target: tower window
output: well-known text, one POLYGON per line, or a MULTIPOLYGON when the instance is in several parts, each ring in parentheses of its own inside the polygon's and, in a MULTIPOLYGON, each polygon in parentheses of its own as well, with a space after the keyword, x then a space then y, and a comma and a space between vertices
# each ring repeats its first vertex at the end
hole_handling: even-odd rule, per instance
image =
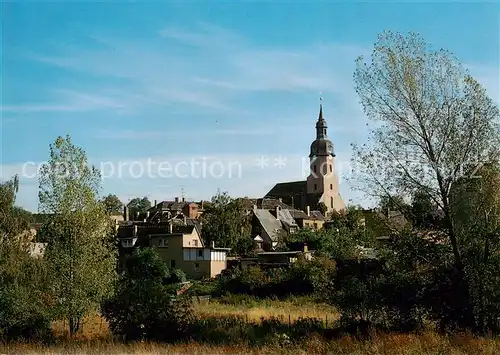
POLYGON ((331 197, 331 206, 332 210, 334 206, 334 199, 335 198, 331 197))
POLYGON ((313 165, 313 170, 315 174, 317 172, 316 165, 313 165))
POLYGON ((327 168, 328 170, 327 165, 324 165, 323 168, 323 172, 325 176, 327 173, 327 168))
POLYGON ((334 171, 333 170, 333 165, 330 165, 330 172, 334 171))
POLYGON ((330 184, 330 190, 333 190, 333 184, 330 184))
POLYGON ((317 184, 314 184, 314 189, 316 192, 317 188, 317 184))

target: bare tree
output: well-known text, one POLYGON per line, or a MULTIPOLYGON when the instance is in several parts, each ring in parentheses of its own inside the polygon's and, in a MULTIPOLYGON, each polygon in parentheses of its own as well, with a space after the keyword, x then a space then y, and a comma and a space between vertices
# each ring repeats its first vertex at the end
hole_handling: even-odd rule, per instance
POLYGON ((456 241, 455 230, 450 214, 450 190, 454 182, 463 175, 464 168, 478 167, 485 162, 498 161, 500 141, 499 109, 486 94, 485 90, 462 66, 452 54, 444 50, 435 51, 418 35, 411 33, 407 36, 390 32, 385 32, 379 36, 369 64, 363 62, 363 58, 359 58, 354 76, 355 87, 366 115, 376 123, 371 132, 369 143, 362 146, 354 146, 355 179, 365 191, 369 190, 376 195, 409 195, 417 190, 426 192, 444 213, 450 240, 457 265, 461 270, 462 264, 460 251, 456 241))

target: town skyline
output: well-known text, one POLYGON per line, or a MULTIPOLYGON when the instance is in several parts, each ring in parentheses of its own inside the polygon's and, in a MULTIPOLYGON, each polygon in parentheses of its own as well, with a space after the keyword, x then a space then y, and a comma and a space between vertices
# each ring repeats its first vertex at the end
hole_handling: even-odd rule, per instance
POLYGON ((350 143, 363 143, 367 137, 366 120, 351 83, 355 59, 360 55, 368 56, 379 32, 386 30, 418 32, 437 48, 444 47, 455 53, 485 87, 492 98, 498 103, 498 47, 497 8, 496 3, 358 3, 354 5, 340 3, 287 4, 286 16, 281 4, 250 3, 217 5, 206 3, 177 4, 72 4, 75 8, 62 4, 2 3, 3 48, 0 179, 7 180, 15 173, 22 175, 17 204, 31 211, 37 211, 38 180, 22 176, 23 166, 31 169, 49 158, 48 146, 59 135, 69 134, 75 144, 84 148, 93 164, 117 167, 126 163, 167 162, 172 166, 189 162, 217 161, 226 168, 233 163, 241 164, 241 177, 203 178, 132 178, 130 173, 104 179, 103 195, 116 194, 126 203, 128 198, 147 196, 151 200, 170 200, 184 192, 187 199, 207 200, 220 189, 235 197, 262 197, 276 182, 299 180, 307 176, 309 146, 315 135, 314 125, 317 118, 321 91, 329 133, 337 154, 336 165, 340 171, 340 191, 346 202, 364 203, 362 195, 351 190, 342 175, 342 169, 348 170, 351 152, 350 143), (267 159, 268 165, 264 170, 257 159, 267 159), (258 15, 259 26, 254 25, 258 15))

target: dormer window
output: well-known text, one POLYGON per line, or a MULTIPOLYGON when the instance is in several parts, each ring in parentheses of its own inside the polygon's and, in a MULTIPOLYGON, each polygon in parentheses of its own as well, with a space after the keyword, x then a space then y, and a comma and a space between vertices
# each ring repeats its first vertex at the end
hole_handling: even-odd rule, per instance
POLYGON ((166 238, 160 238, 158 242, 158 246, 161 247, 168 248, 168 239, 166 238))

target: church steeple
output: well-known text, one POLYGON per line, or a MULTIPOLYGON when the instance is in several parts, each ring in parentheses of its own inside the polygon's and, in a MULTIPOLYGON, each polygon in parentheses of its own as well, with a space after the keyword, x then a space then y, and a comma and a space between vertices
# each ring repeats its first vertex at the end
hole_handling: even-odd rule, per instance
POLYGON ((318 119, 316 123, 316 138, 311 145, 310 153, 310 157, 325 156, 335 156, 333 149, 333 145, 328 138, 327 133, 327 123, 323 116, 322 99, 320 97, 320 107, 318 119))
POLYGON ((323 117, 322 103, 320 103, 320 108, 318 120, 316 124, 316 130, 317 134, 316 135, 316 139, 326 139, 327 137, 327 124, 323 117))

